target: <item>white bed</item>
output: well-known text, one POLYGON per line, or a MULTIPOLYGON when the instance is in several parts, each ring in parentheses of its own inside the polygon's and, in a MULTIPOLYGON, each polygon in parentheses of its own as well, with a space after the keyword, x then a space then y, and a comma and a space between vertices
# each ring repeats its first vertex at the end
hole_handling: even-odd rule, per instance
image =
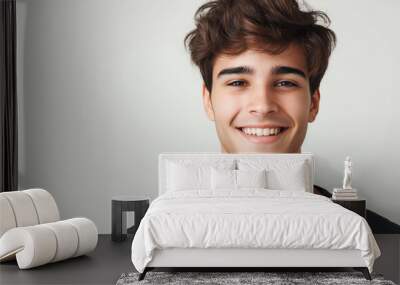
MULTIPOLYGON (((313 194, 314 161, 312 154, 185 154, 178 154, 161 154, 159 158, 159 197, 153 201, 139 227, 132 244, 132 261, 137 270, 142 273, 140 280, 148 270, 157 267, 233 267, 237 268, 250 267, 347 267, 361 268, 367 279, 372 271, 374 261, 381 253, 365 219, 319 195, 313 194), (210 166, 221 169, 222 175, 237 168, 247 175, 261 169, 267 169, 266 180, 266 189, 245 187, 215 188, 217 184, 229 183, 226 179, 215 184, 216 174, 209 175, 208 168, 210 166), (182 165, 191 169, 202 169, 193 173, 172 171, 172 166, 182 165), (182 180, 177 182, 177 174, 186 176, 182 180)), ((252 186, 256 178, 250 176, 245 182, 252 186)), ((235 172, 235 183, 239 183, 239 172, 235 172)))

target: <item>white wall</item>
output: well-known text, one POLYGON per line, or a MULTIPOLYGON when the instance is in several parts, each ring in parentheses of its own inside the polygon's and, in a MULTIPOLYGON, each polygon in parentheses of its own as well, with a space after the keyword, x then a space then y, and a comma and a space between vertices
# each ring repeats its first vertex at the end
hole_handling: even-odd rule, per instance
MULTIPOLYGON (((146 194, 155 197, 157 192, 157 154, 166 151, 219 151, 219 144, 212 124, 203 113, 200 94, 201 79, 183 46, 184 35, 194 27, 193 18, 194 12, 203 1, 91 0, 17 0, 18 30, 18 85, 20 129, 20 188, 41 187, 49 190, 57 200, 63 217, 85 216, 94 220, 102 234, 110 232, 111 196, 121 194, 146 194)), ((348 154, 354 158, 354 184, 367 199, 367 207, 400 224, 400 193, 398 184, 400 155, 395 147, 400 144, 399 120, 400 114, 396 112, 400 99, 395 77, 399 60, 400 41, 395 26, 399 26, 400 1, 307 1, 314 7, 327 11, 333 22, 332 26, 338 37, 338 44, 321 87, 321 109, 316 122, 311 125, 303 150, 315 152, 317 159, 317 184, 330 188, 341 184, 344 157, 348 154)))

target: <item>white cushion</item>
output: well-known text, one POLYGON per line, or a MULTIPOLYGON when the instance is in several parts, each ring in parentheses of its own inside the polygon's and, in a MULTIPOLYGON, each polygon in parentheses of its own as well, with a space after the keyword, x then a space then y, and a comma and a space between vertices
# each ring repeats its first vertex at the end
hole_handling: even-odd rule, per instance
POLYGON ((215 190, 222 189, 236 189, 236 172, 235 170, 225 169, 221 169, 211 168, 211 189, 215 190))
POLYGON ((180 191, 190 189, 211 189, 211 168, 222 169, 234 169, 235 165, 233 160, 216 160, 212 161, 204 160, 176 160, 167 162, 167 191, 180 191))
POLYGON ((65 221, 59 221, 57 222, 44 224, 43 226, 50 228, 54 234, 56 238, 57 242, 60 246, 57 247, 55 256, 52 258, 51 262, 54 262, 66 259, 74 256, 77 251, 79 242, 79 237, 77 232, 73 226, 69 223, 65 221))
POLYGON ((20 227, 14 228, 6 232, 0 239, 0 261, 12 259, 16 257, 18 265, 20 269, 26 269, 42 265, 51 262, 57 250, 57 240, 52 230, 42 225, 34 225, 36 226, 20 227))
POLYGON ((60 216, 58 208, 56 203, 52 195, 47 191, 43 189, 35 188, 37 189, 30 189, 22 191, 21 192, 28 194, 34 203, 34 204, 39 221, 38 220, 39 224, 54 222, 59 220, 60 216))
POLYGON ((267 189, 280 190, 307 191, 312 192, 313 186, 311 180, 312 175, 311 173, 311 169, 308 162, 303 160, 298 160, 292 159, 282 160, 260 159, 239 159, 237 163, 239 170, 253 170, 257 169, 261 170, 263 169, 267 170, 267 189))
POLYGON ((267 188, 267 178, 266 173, 267 173, 265 169, 261 169, 263 170, 237 170, 235 171, 237 176, 237 187, 238 189, 243 188, 267 188))
POLYGON ((174 163, 170 163, 169 168, 169 178, 168 183, 169 181, 168 189, 174 191, 180 191, 188 189, 204 189, 210 186, 209 185, 207 180, 208 172, 211 170, 207 167, 186 166, 174 163))
POLYGON ((7 198, 0 193, 0 237, 7 231, 17 226, 16 223, 15 217, 10 203, 7 198))
POLYGON ((46 190, 37 188, 38 189, 31 189, 19 191, 4 192, 0 193, 0 209, 2 220, 0 224, 0 236, 13 227, 28 226, 45 223, 57 221, 60 219, 59 211, 56 202, 50 193, 46 190))
POLYGON ((238 190, 242 188, 266 188, 267 184, 266 169, 258 170, 259 169, 251 170, 239 170, 219 169, 211 168, 211 189, 214 190, 222 189, 227 190, 227 189, 234 190, 238 190))
POLYGON ((38 216, 34 205, 32 200, 29 195, 21 191, 13 191, 9 192, 4 192, 0 194, 6 198, 12 207, 17 227, 35 225, 39 223, 38 216))
POLYGON ((94 223, 90 220, 86 218, 74 218, 63 221, 66 223, 73 225, 78 234, 79 238, 79 242, 78 247, 74 255, 74 257, 82 255, 94 250, 97 244, 98 240, 98 233, 97 228, 94 223))
POLYGON ((295 164, 291 167, 286 169, 274 169, 268 172, 269 188, 277 190, 285 190, 302 191, 306 191, 310 186, 308 180, 307 170, 307 166, 304 162, 302 163, 295 164))

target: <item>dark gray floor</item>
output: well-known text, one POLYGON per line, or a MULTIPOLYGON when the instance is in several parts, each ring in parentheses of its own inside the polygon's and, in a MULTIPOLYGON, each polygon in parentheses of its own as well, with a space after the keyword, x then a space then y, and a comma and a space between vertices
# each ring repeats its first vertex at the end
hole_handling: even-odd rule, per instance
MULTIPOLYGON (((96 250, 88 255, 51 264, 27 270, 19 270, 16 262, 0 263, 0 285, 13 284, 115 284, 119 277, 122 273, 135 271, 130 259, 130 255, 131 239, 123 242, 111 242, 111 235, 100 235, 98 244, 96 250)), ((384 275, 385 279, 391 280, 398 284, 400 277, 400 235, 374 235, 382 252, 382 256, 376 261, 374 268, 374 273, 379 273, 384 275)), ((318 271, 318 269, 309 269, 305 271, 318 271)), ((334 271, 341 271, 343 270, 331 269, 334 271)))
POLYGON ((130 259, 130 251, 131 241, 127 240, 119 243, 112 242, 110 235, 100 235, 96 250, 86 256, 83 256, 26 270, 19 270, 16 262, 0 263, 0 285, 13 284, 115 284, 121 274, 125 272, 130 272, 135 271, 130 259))

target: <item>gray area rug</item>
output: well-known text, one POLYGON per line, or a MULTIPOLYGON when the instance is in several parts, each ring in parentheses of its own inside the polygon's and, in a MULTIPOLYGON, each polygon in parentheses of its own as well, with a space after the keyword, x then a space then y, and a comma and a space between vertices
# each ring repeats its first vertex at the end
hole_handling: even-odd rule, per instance
POLYGON ((366 280, 361 272, 157 272, 151 271, 146 274, 145 280, 137 281, 139 273, 123 273, 116 284, 121 285, 148 284, 155 284, 159 285, 168 284, 176 285, 193 284, 211 284, 215 285, 220 284, 226 285, 237 284, 280 284, 284 285, 301 284, 326 284, 330 285, 360 284, 396 285, 394 282, 386 280, 380 275, 371 274, 372 281, 366 280))

